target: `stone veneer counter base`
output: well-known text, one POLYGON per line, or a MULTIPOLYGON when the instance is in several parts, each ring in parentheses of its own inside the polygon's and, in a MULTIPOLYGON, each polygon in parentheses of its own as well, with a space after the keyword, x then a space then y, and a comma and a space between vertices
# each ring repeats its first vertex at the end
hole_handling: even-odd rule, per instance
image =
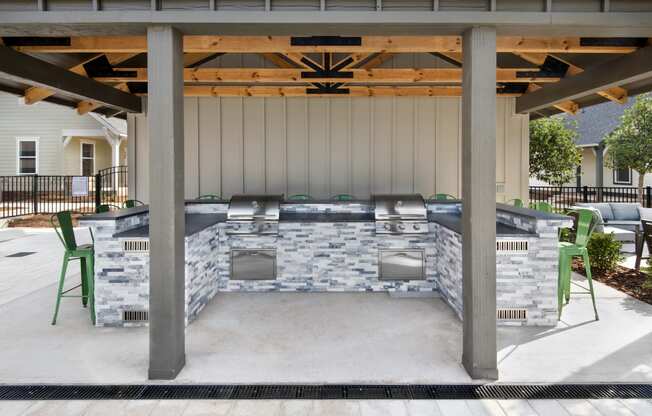
MULTIPOLYGON (((428 234, 404 235, 376 234, 371 203, 364 201, 309 201, 282 203, 278 235, 243 236, 228 234, 230 224, 226 222, 227 202, 187 204, 185 248, 186 254, 186 324, 190 324, 216 293, 239 291, 350 292, 439 293, 462 319, 462 281, 460 203, 428 203, 429 229, 428 234), (254 249, 276 250, 276 280, 230 280, 232 249, 254 249), (424 254, 424 280, 379 280, 379 249, 399 249, 422 250, 424 254)), ((497 241, 527 242, 527 249, 497 252, 497 308, 524 310, 527 318, 498 322, 507 325, 552 325, 556 324, 557 244, 557 229, 570 223, 567 217, 541 214, 499 205, 497 209, 497 241)), ((101 326, 146 326, 146 321, 124 321, 125 311, 147 311, 149 306, 149 257, 147 251, 124 251, 123 242, 131 240, 142 241, 148 238, 148 212, 146 208, 139 208, 89 217, 82 220, 83 225, 91 227, 96 237, 96 300, 97 324, 101 326)))

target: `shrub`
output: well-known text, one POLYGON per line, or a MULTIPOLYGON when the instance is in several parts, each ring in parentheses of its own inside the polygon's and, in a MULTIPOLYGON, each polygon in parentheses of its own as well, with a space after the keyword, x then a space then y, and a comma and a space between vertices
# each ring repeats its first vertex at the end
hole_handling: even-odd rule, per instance
POLYGON ((615 239, 613 234, 609 233, 593 233, 587 245, 592 271, 599 273, 612 272, 623 258, 623 256, 619 253, 623 244, 615 239))

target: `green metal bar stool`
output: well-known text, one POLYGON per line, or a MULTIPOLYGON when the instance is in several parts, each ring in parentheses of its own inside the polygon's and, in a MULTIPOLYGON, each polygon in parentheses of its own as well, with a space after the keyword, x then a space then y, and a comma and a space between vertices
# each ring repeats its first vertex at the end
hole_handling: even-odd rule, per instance
POLYGON ((110 211, 117 210, 121 209, 121 207, 113 204, 103 204, 96 207, 96 213, 105 213, 110 211))
POLYGON ((303 201, 314 199, 309 195, 307 194, 293 194, 288 197, 288 200, 303 201))
POLYGON ((524 206, 524 204, 522 200, 517 198, 507 201, 506 204, 509 204, 515 206, 513 207, 523 208, 524 206))
POLYGON ((94 238, 91 231, 91 237, 93 244, 81 245, 77 245, 74 233, 71 214, 71 211, 63 211, 52 215, 50 219, 51 224, 64 247, 64 254, 62 267, 58 285, 56 302, 52 325, 56 324, 61 298, 66 297, 81 297, 83 307, 90 306, 91 322, 95 325, 94 293, 94 238), (69 289, 64 290, 64 285, 68 264, 71 260, 80 260, 81 266, 81 283, 69 289), (81 296, 77 295, 69 295, 68 293, 80 287, 82 292, 81 296))
POLYGON ((205 195, 201 195, 196 199, 199 200, 221 200, 221 196, 220 195, 212 194, 203 194, 205 195))
POLYGON ((535 210, 547 213, 553 213, 553 209, 552 205, 546 202, 539 202, 535 203, 535 210))
POLYGON ((590 261, 587 245, 596 223, 593 211, 585 209, 580 209, 574 212, 576 216, 577 231, 574 243, 566 242, 558 242, 559 253, 558 294, 558 309, 559 319, 561 316, 564 300, 566 304, 570 301, 571 289, 572 259, 575 257, 582 257, 588 283, 588 288, 575 284, 585 290, 581 292, 572 292, 575 294, 590 294, 592 301, 596 321, 599 320, 595 299, 595 295, 592 280, 590 261))
POLYGON ((354 200, 354 196, 349 194, 336 194, 338 195, 334 195, 331 199, 338 201, 349 201, 354 200))
POLYGON ((438 201, 445 200, 454 200, 458 199, 454 196, 449 194, 443 193, 439 193, 432 195, 427 199, 430 200, 440 200, 438 201))
POLYGON ((132 199, 124 201, 123 206, 123 208, 135 208, 133 207, 145 205, 142 201, 135 199, 132 199))

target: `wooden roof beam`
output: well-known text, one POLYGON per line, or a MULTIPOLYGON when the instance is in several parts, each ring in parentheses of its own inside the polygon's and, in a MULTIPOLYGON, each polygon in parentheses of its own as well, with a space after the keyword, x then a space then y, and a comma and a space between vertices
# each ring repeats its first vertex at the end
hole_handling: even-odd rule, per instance
POLYGON ((516 106, 517 113, 525 113, 535 111, 564 101, 573 100, 577 98, 603 91, 616 86, 645 79, 652 78, 652 45, 632 53, 590 68, 574 76, 565 78, 558 82, 549 85, 539 90, 525 94, 517 99, 516 106))
MULTIPOLYGON (((461 52, 461 38, 457 36, 362 36, 360 46, 332 45, 291 45, 291 36, 184 36, 184 53, 205 53, 210 52, 233 53, 381 53, 397 53, 461 52)), ((519 37, 498 37, 497 42, 497 52, 564 53, 627 53, 635 51, 638 47, 625 44, 621 45, 582 45, 580 37, 533 38, 519 37)), ((41 45, 15 46, 17 50, 35 52, 77 53, 145 53, 147 49, 146 38, 142 36, 97 36, 93 37, 70 37, 70 45, 41 45)))
POLYGON ((85 77, 28 55, 23 54, 5 46, 0 46, 0 76, 14 81, 51 89, 84 100, 92 100, 113 108, 122 109, 133 112, 141 112, 142 108, 141 100, 136 96, 117 90, 107 85, 85 77))
MULTIPOLYGON (((194 69, 186 68, 184 72, 184 81, 188 83, 204 82, 219 83, 294 83, 335 82, 384 84, 399 83, 462 83, 462 68, 426 68, 422 69, 402 68, 380 68, 364 69, 356 68, 340 71, 341 77, 337 78, 325 73, 321 76, 317 71, 293 68, 198 68, 194 69), (350 78, 345 78, 344 74, 350 74, 350 78), (309 78, 306 74, 315 75, 309 78)), ((501 68, 496 70, 497 82, 521 83, 538 82, 544 83, 560 81, 558 77, 538 77, 518 69, 508 68, 501 68)), ((120 75, 105 77, 95 77, 96 80, 104 82, 147 82, 147 68, 129 68, 130 71, 136 72, 136 77, 127 77, 120 75)))

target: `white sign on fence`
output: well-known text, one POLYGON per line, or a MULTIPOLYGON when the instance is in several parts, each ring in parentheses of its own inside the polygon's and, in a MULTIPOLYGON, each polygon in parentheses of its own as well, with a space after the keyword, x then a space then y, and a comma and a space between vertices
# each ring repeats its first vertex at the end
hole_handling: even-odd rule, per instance
POLYGON ((83 176, 76 176, 72 178, 72 196, 77 197, 88 196, 88 188, 89 190, 88 179, 90 178, 83 176))

